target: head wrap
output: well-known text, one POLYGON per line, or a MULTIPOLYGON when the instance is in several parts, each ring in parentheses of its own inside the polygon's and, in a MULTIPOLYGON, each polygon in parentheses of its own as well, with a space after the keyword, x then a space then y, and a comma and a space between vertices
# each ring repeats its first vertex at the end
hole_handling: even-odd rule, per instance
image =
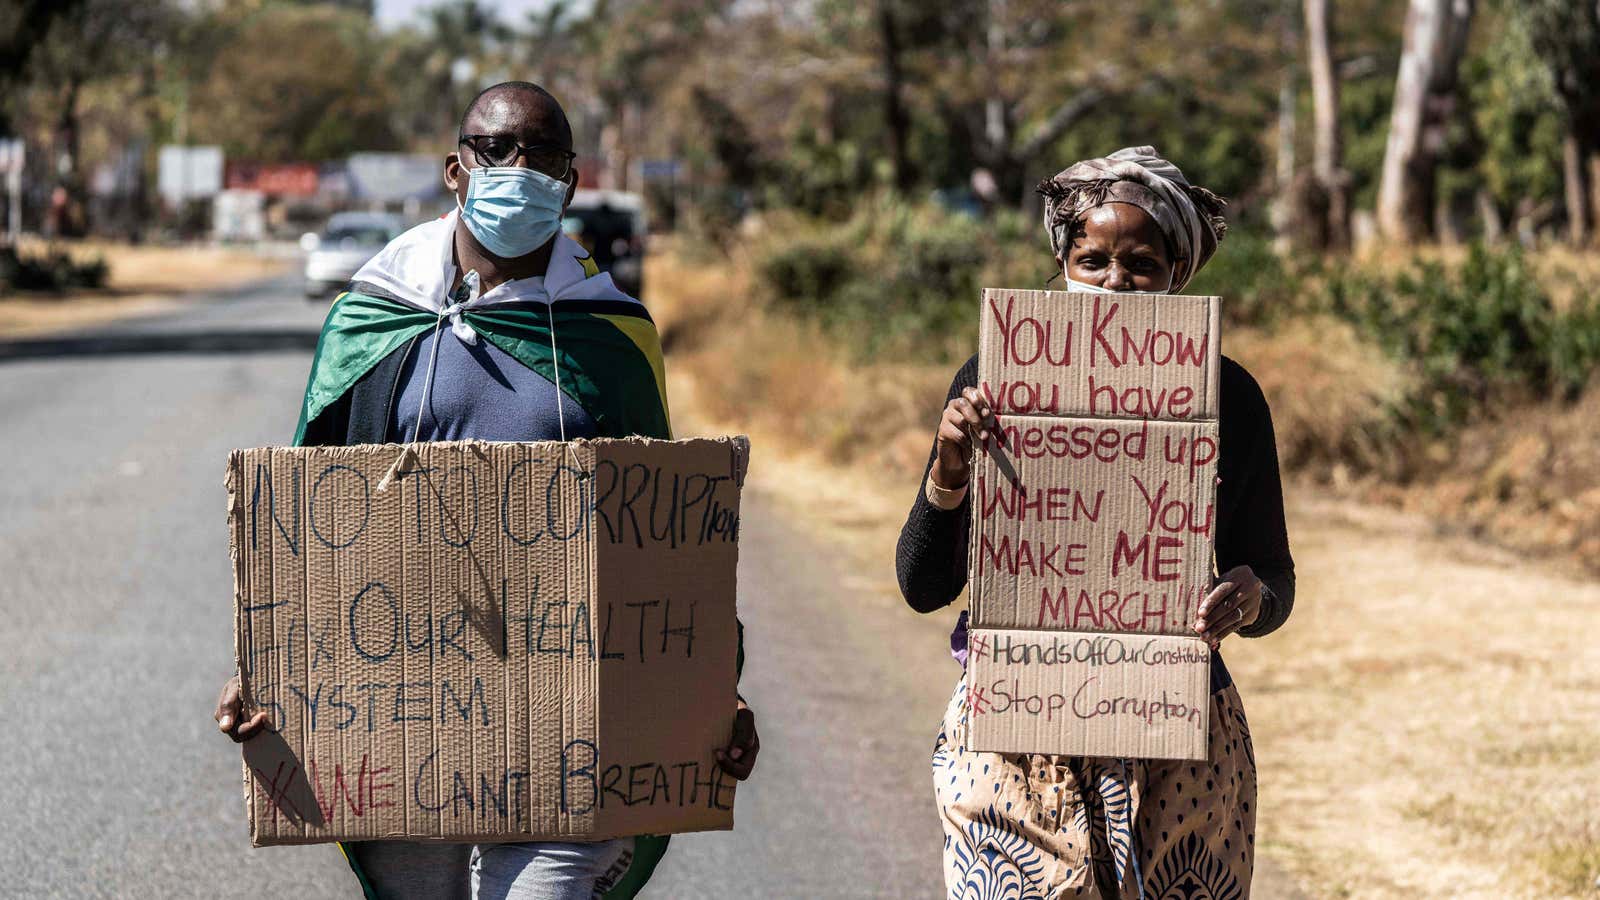
POLYGON ((1044 198, 1044 222, 1054 254, 1065 259, 1073 231, 1090 210, 1105 203, 1120 202, 1137 206, 1151 216, 1164 234, 1174 258, 1174 281, 1168 292, 1178 293, 1211 257, 1228 227, 1221 213, 1226 202, 1205 188, 1190 184, 1178 167, 1157 155, 1153 146, 1141 146, 1121 149, 1107 157, 1081 161, 1039 184, 1038 191, 1044 198))

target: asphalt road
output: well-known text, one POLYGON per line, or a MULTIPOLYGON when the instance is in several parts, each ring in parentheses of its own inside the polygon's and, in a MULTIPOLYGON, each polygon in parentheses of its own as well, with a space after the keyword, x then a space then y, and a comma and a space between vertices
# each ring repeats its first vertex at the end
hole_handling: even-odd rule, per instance
MULTIPOLYGON (((229 449, 287 442, 292 432, 323 307, 302 301, 297 281, 290 278, 196 300, 183 310, 67 337, 0 344, 0 761, 0 897, 354 897, 360 895, 337 850, 329 846, 249 848, 237 751, 209 719, 218 689, 231 672, 231 588, 225 532, 224 460, 229 449)), ((763 747, 755 777, 739 790, 734 831, 679 836, 645 895, 663 898, 925 898, 941 896, 940 835, 927 766, 935 726, 958 674, 943 645, 953 613, 919 617, 843 562, 836 546, 791 524, 760 492, 746 492, 741 545, 740 612, 747 629, 747 662, 741 689, 757 712, 763 747)), ((1272 900, 1299 896, 1279 868, 1258 859, 1255 896, 1272 900)))
MULTIPOLYGON (((231 588, 224 526, 223 463, 231 448, 285 442, 291 434, 322 309, 301 300, 296 282, 288 279, 200 301, 178 312, 55 341, 0 346, 0 615, 0 895, 97 897, 357 896, 338 851, 327 847, 249 848, 237 749, 216 733, 209 715, 218 689, 231 670, 231 588)), ((940 647, 939 623, 858 594, 828 546, 789 526, 759 494, 747 497, 739 582, 749 658, 742 689, 757 711, 764 746, 756 775, 738 794, 735 831, 679 837, 647 894, 656 897, 931 897, 939 894, 940 836, 926 768, 935 723, 957 672, 940 647)))

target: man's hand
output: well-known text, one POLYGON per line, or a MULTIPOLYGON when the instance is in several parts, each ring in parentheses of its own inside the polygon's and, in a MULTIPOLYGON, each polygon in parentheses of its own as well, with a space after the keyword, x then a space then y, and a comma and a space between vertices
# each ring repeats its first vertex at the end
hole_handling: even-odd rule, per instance
POLYGON ((754 714, 742 699, 738 701, 732 736, 726 749, 719 749, 714 753, 719 765, 725 772, 742 781, 748 778, 753 770, 759 750, 759 743, 754 714))
POLYGON ((1255 622, 1261 610, 1263 585, 1249 566, 1238 566, 1227 572, 1199 606, 1194 628, 1213 650, 1217 649, 1222 639, 1232 633, 1255 622))
POLYGON ((970 457, 972 453, 974 436, 981 441, 987 441, 992 436, 1002 441, 998 418, 976 387, 963 388, 962 395, 950 400, 943 412, 936 436, 936 456, 931 473, 934 481, 939 487, 954 490, 965 486, 970 478, 970 457))
POLYGON ((241 689, 239 679, 236 674, 226 682, 219 696, 214 716, 220 731, 227 735, 236 743, 243 742, 252 738, 263 732, 268 724, 268 715, 263 709, 247 720, 241 721, 242 716, 241 689))

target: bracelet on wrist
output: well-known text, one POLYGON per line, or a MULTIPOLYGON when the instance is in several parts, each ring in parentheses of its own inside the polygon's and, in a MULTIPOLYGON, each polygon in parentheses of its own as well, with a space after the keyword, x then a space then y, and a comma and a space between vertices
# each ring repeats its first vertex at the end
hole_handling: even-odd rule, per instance
POLYGON ((937 483, 931 469, 925 481, 924 493, 927 500, 935 507, 944 510, 953 510, 959 507, 965 498, 968 492, 970 481, 957 488, 947 488, 937 483))

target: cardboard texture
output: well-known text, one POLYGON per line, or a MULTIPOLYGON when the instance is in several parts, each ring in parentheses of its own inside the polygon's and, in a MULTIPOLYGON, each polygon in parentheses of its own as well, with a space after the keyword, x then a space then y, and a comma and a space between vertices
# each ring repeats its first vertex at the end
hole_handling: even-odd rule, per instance
POLYGON ((973 619, 991 627, 1191 635, 1196 608, 1211 586, 1217 426, 1215 422, 1141 422, 1011 416, 1001 419, 1011 453, 1000 447, 977 456, 970 488, 975 520, 969 581, 973 619))
POLYGON ((1173 759, 1204 759, 1209 711, 1209 646, 1197 639, 1133 634, 1111 635, 1035 630, 974 629, 969 636, 968 680, 969 746, 982 734, 982 751, 1017 753, 1048 752, 1059 755, 1173 759))
POLYGON ((1212 584, 1220 372, 1219 299, 1173 295, 1068 293, 988 289, 981 299, 979 387, 1001 418, 1001 436, 979 447, 973 466, 969 586, 972 631, 968 678, 971 717, 968 743, 974 750, 1149 758, 1197 759, 1205 757, 1209 650, 1191 629, 1198 606, 1212 584), (1050 654, 1048 663, 994 650, 995 644, 1092 647, 1095 641, 1118 641, 1141 652, 1050 654), (1117 709, 1096 713, 1101 699, 1117 709), (997 697, 1031 698, 1003 703, 997 697))
POLYGON ((229 524, 236 588, 236 650, 247 710, 267 709, 277 730, 245 743, 245 792, 253 843, 257 845, 388 838, 452 841, 579 839, 731 828, 735 781, 717 767, 712 753, 728 741, 735 703, 736 658, 735 583, 740 494, 749 447, 742 438, 686 441, 609 440, 530 444, 463 442, 330 448, 268 448, 234 451, 228 464, 229 524))
POLYGON ((1177 295, 1067 293, 1036 290, 984 289, 980 325, 980 389, 998 414, 1013 414, 1147 420, 1215 421, 1218 413, 1220 299, 1177 295))

